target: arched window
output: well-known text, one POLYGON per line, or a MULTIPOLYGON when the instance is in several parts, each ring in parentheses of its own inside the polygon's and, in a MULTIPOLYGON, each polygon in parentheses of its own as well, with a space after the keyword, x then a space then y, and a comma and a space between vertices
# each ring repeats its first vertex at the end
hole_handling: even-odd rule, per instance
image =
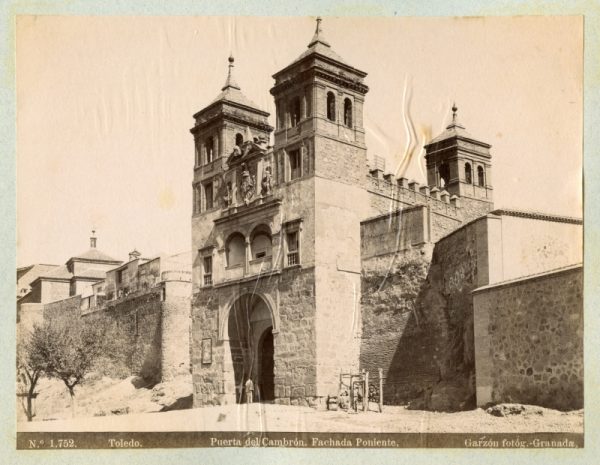
POLYGON ((473 183, 472 182, 472 171, 470 163, 465 163, 465 182, 469 184, 473 183))
POLYGON ((206 153, 206 163, 211 163, 214 157, 214 138, 211 136, 206 139, 205 143, 206 153))
POLYGON ((231 267, 243 265, 245 262, 245 240, 243 235, 239 233, 234 233, 228 240, 226 246, 226 252, 227 266, 231 267))
POLYGON ((298 97, 294 97, 291 102, 290 109, 290 118, 291 126, 294 127, 300 122, 301 112, 301 107, 300 98, 298 97))
POLYGON ((266 232, 261 231, 255 234, 251 242, 251 251, 253 260, 268 257, 270 257, 272 253, 272 244, 270 235, 266 232))
POLYGON ((484 174, 484 170, 482 166, 478 166, 477 169, 478 181, 478 185, 483 187, 485 184, 484 174))
POLYGON ((328 92, 327 95, 327 118, 332 121, 336 120, 335 116, 336 112, 335 97, 333 93, 334 92, 328 92))
POLYGON ((441 188, 447 186, 449 179, 449 169, 448 165, 444 163, 444 164, 440 165, 439 169, 440 185, 441 188))
POLYGON ((235 137, 235 144, 236 146, 241 147, 243 143, 243 135, 239 133, 237 133, 235 137))
POLYGON ((344 125, 351 128, 352 126, 352 103, 350 99, 347 97, 344 101, 344 125))

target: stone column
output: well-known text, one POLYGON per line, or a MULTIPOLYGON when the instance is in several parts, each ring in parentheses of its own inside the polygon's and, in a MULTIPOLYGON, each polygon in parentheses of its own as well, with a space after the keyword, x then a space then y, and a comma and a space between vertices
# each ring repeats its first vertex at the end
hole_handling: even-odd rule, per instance
POLYGON ((275 269, 281 269, 282 266, 281 259, 284 255, 284 250, 281 249, 282 245, 282 230, 277 232, 273 232, 271 237, 272 245, 271 244, 272 250, 271 254, 272 256, 272 267, 275 269), (275 261, 278 256, 280 259, 279 261, 275 261))
POLYGON ((214 138, 214 143, 213 160, 220 157, 221 136, 221 129, 219 128, 215 137, 214 138))
POLYGON ((301 100, 301 107, 300 116, 301 120, 305 119, 307 115, 307 98, 305 93, 303 93, 301 100))
POLYGON ((251 258, 250 241, 248 237, 247 238, 246 236, 244 246, 245 244, 245 253, 244 272, 244 276, 248 275, 250 270, 249 269, 249 261, 251 258))
POLYGON ((207 151, 206 150, 206 146, 204 142, 201 142, 200 144, 199 165, 204 165, 206 162, 207 151))

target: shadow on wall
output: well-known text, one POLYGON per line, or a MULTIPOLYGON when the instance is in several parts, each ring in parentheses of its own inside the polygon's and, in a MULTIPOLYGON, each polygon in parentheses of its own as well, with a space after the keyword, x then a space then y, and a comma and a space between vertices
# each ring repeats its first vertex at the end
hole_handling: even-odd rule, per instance
POLYGON ((160 300, 152 298, 142 303, 139 298, 126 301, 114 307, 87 315, 83 319, 86 324, 101 325, 105 327, 107 344, 106 355, 99 360, 98 367, 99 371, 111 377, 122 378, 133 375, 141 377, 147 385, 152 385, 161 381, 161 319, 160 300))
POLYGON ((141 340, 138 344, 141 346, 139 350, 141 366, 139 370, 139 375, 148 382, 157 383, 161 381, 161 375, 162 371, 161 362, 162 333, 161 329, 160 318, 152 329, 153 335, 146 341, 141 340))
POLYGON ((431 260, 426 249, 415 249, 389 256, 379 264, 369 263, 369 271, 364 273, 362 286, 363 336, 361 348, 361 367, 375 374, 380 366, 385 372, 384 403, 394 405, 409 405, 409 408, 448 411, 467 410, 475 407, 473 326, 472 302, 470 294, 471 286, 465 286, 461 289, 449 289, 443 273, 446 264, 445 255, 435 248, 431 260))

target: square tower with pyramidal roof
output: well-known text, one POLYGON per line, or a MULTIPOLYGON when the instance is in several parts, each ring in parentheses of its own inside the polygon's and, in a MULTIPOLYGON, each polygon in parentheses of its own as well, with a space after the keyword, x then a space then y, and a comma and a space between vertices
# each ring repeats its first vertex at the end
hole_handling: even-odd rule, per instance
POLYGON ((368 195, 366 189, 366 153, 362 112, 367 86, 363 83, 366 73, 346 63, 324 38, 320 17, 308 49, 289 65, 274 75, 275 83, 271 91, 277 108, 273 147, 269 145, 270 128, 266 114, 244 96, 233 75, 233 60, 230 56, 227 82, 216 100, 195 115, 194 137, 197 153, 194 175, 194 200, 192 221, 194 260, 194 294, 192 310, 192 358, 196 405, 242 402, 245 383, 251 379, 259 399, 281 403, 314 403, 329 396, 337 395, 340 369, 351 373, 358 370, 360 342, 360 220, 368 215, 368 195))

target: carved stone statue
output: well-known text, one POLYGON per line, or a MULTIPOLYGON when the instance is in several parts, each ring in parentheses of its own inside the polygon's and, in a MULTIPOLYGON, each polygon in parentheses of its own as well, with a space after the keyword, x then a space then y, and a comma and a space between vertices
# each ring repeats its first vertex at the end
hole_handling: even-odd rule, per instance
POLYGON ((228 182, 225 188, 223 198, 223 202, 224 208, 228 208, 228 207, 232 206, 234 200, 232 194, 233 194, 232 189, 232 183, 228 182))
POLYGON ((271 166, 266 166, 264 170, 263 179, 262 177, 261 186, 261 194, 262 196, 266 196, 271 195, 272 191, 272 171, 271 166))
POLYGON ((235 183, 234 183, 232 184, 231 185, 231 190, 230 205, 235 207, 238 203, 237 194, 237 187, 235 183))
POLYGON ((240 156, 244 157, 249 153, 252 147, 252 144, 247 142, 245 142, 241 149, 242 155, 240 156))
POLYGON ((254 195, 255 191, 255 184, 253 179, 246 164, 247 163, 242 163, 241 168, 242 173, 241 174, 242 178, 240 188, 243 202, 248 205, 254 195))
POLYGON ((235 145, 233 149, 231 154, 232 158, 235 158, 241 156, 242 153, 240 147, 237 145, 235 145))

